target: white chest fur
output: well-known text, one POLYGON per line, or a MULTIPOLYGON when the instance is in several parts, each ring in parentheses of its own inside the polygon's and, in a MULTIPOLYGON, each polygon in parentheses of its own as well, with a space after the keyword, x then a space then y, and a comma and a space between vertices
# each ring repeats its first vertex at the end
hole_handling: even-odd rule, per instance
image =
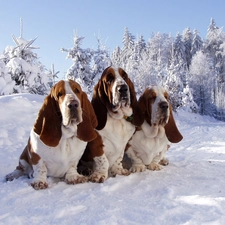
POLYGON ((156 127, 151 126, 145 121, 142 126, 142 130, 138 131, 133 135, 132 139, 129 143, 131 144, 133 149, 136 153, 137 157, 141 158, 143 162, 145 165, 149 165, 154 157, 158 155, 158 154, 166 149, 169 142, 165 134, 165 132, 164 127, 160 126, 154 126, 156 127))
POLYGON ((71 166, 77 167, 77 165, 84 151, 85 147, 87 143, 83 141, 82 141, 75 136, 74 137, 74 132, 73 130, 73 135, 70 135, 68 130, 66 130, 67 132, 63 133, 63 134, 57 147, 51 147, 47 146, 40 140, 38 135, 32 129, 30 135, 33 151, 38 154, 45 165, 47 169, 47 174, 48 176, 59 177, 63 177, 68 170, 71 166))
POLYGON ((115 162, 123 153, 125 149, 125 147, 127 143, 133 134, 135 130, 135 126, 123 118, 121 119, 115 119, 113 118, 109 115, 107 115, 107 121, 106 125, 102 130, 98 131, 103 139, 104 149, 105 154, 109 162, 109 167, 111 167, 115 162))

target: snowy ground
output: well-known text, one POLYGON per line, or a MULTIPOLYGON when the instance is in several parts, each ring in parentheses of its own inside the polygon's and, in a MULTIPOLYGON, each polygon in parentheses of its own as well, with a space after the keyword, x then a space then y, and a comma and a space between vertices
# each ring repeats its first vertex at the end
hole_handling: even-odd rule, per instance
POLYGON ((88 183, 71 186, 56 179, 49 178, 49 189, 36 191, 29 185, 31 181, 24 176, 11 182, 5 182, 4 178, 6 174, 13 171, 17 165, 19 156, 25 145, 30 131, 43 100, 43 96, 25 94, 0 97, 0 197, 1 201, 0 208, 0 224, 14 225, 41 224, 60 224, 121 225, 125 224, 132 225, 140 224, 159 225, 170 225, 183 224, 187 225, 218 224, 225 224, 225 123, 209 117, 201 116, 180 111, 175 116, 179 128, 184 137, 182 142, 172 145, 167 155, 171 163, 161 171, 148 171, 131 175, 127 177, 119 176, 115 178, 109 178, 104 184, 88 183))

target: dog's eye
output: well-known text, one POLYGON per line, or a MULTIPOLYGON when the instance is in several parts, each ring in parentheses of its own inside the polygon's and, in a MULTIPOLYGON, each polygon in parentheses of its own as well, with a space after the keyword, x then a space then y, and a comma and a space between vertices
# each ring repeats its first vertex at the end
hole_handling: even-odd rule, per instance
POLYGON ((127 78, 127 74, 125 72, 122 76, 122 77, 125 81, 127 78))
POLYGON ((63 94, 60 92, 58 92, 57 96, 58 98, 62 96, 63 94))
POLYGON ((107 84, 111 84, 112 81, 113 83, 114 78, 115 77, 111 74, 108 74, 106 81, 107 84))
POLYGON ((149 97, 150 101, 154 102, 156 98, 156 96, 155 92, 152 92, 150 96, 149 97))
POLYGON ((80 92, 78 88, 75 88, 74 93, 79 94, 80 92))

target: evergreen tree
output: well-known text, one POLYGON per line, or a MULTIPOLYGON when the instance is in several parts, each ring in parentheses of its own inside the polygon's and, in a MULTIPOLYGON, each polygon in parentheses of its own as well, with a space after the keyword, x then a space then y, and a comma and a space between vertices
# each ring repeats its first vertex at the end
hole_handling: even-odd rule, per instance
POLYGON ((4 60, 3 62, 0 58, 0 95, 8 95, 13 93, 15 84, 15 83, 16 82, 11 79, 11 75, 8 73, 8 69, 5 65, 4 60))
POLYGON ((102 74, 105 69, 106 68, 111 65, 111 60, 108 51, 107 51, 105 46, 102 45, 99 36, 97 39, 98 44, 97 48, 98 49, 94 51, 93 58, 93 62, 92 71, 91 80, 93 81, 92 84, 92 90, 94 86, 97 83, 100 78, 102 74))
POLYGON ((134 36, 130 33, 127 27, 126 26, 125 31, 122 42, 123 44, 121 55, 121 67, 123 67, 126 71, 127 69, 127 67, 128 61, 131 57, 134 51, 134 46, 135 40, 134 36))
POLYGON ((111 58, 112 65, 114 65, 118 67, 122 67, 122 55, 121 57, 122 52, 121 48, 118 46, 117 46, 112 53, 111 58))
POLYGON ((174 43, 174 51, 173 49, 175 60, 175 64, 179 64, 183 66, 184 67, 186 66, 185 53, 185 48, 184 43, 182 39, 182 34, 181 36, 179 32, 176 36, 174 43))
POLYGON ((167 69, 167 73, 168 73, 165 85, 166 86, 170 96, 170 102, 173 107, 173 111, 174 109, 175 111, 183 105, 182 101, 182 97, 183 85, 180 78, 180 71, 179 64, 175 64, 175 59, 174 61, 173 59, 171 64, 167 69))
POLYGON ((215 112, 215 108, 212 104, 213 100, 213 91, 215 83, 215 78, 213 75, 213 70, 211 69, 210 62, 209 58, 202 51, 198 51, 193 57, 192 62, 190 68, 190 84, 193 89, 194 96, 194 100, 197 104, 199 106, 199 110, 200 114, 205 115, 209 115, 214 116, 215 112))
POLYGON ((203 42, 200 36, 199 35, 198 31, 195 29, 193 32, 193 36, 192 45, 191 52, 192 58, 196 53, 197 52, 199 51, 202 50, 203 46, 203 42))
POLYGON ((185 49, 185 60, 187 68, 189 71, 189 67, 191 63, 192 56, 191 52, 192 46, 193 36, 192 38, 192 33, 190 29, 191 28, 187 28, 183 31, 183 35, 182 37, 185 49))
POLYGON ((68 49, 63 48, 61 49, 63 52, 67 52, 67 58, 71 58, 73 60, 73 64, 72 65, 67 72, 66 76, 69 80, 70 79, 74 80, 80 84, 83 90, 89 93, 91 93, 93 84, 91 66, 92 58, 94 54, 94 51, 88 48, 86 49, 82 49, 81 47, 84 37, 79 37, 78 34, 75 34, 74 39, 74 45, 72 48, 68 49))
POLYGON ((224 39, 224 33, 222 32, 222 28, 218 28, 213 18, 210 21, 210 24, 208 28, 207 37, 205 45, 205 50, 210 58, 212 62, 214 68, 215 68, 219 82, 225 82, 225 70, 223 56, 222 57, 223 54, 221 46, 225 40, 224 39))
POLYGON ((44 94, 48 93, 49 89, 49 85, 50 79, 48 76, 47 70, 45 68, 38 60, 37 54, 32 51, 38 48, 32 46, 33 43, 37 38, 28 41, 22 38, 22 36, 16 38, 13 34, 13 39, 17 46, 16 47, 8 46, 5 49, 3 53, 3 60, 5 63, 12 80, 15 81, 14 92, 28 92, 38 94, 44 94))
POLYGON ((178 33, 175 39, 173 47, 174 47, 173 53, 174 55, 174 66, 175 64, 177 68, 178 67, 181 72, 179 72, 181 75, 180 79, 185 87, 187 83, 187 75, 186 77, 187 65, 186 58, 185 47, 182 36, 178 33))

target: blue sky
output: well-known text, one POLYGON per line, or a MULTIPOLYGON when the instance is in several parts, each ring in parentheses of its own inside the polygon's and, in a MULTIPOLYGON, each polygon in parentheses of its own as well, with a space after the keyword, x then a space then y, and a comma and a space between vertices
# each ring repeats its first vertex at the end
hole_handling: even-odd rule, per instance
POLYGON ((66 53, 61 53, 60 48, 71 48, 73 45, 73 40, 74 32, 77 31, 79 36, 85 37, 83 44, 83 48, 96 48, 97 42, 95 36, 99 34, 104 45, 111 51, 117 46, 122 46, 122 39, 124 32, 124 28, 128 27, 129 31, 136 37, 142 34, 147 42, 152 32, 171 33, 174 37, 178 32, 182 33, 185 28, 197 29, 201 37, 205 38, 210 20, 213 17, 218 27, 223 27, 225 24, 225 0, 125 0, 37 0, 33 1, 29 0, 0 0, 0 52, 2 52, 7 45, 15 45, 12 39, 11 35, 20 36, 20 18, 23 18, 23 38, 29 40, 39 36, 33 45, 41 47, 37 52, 41 62, 49 69, 54 62, 55 66, 55 70, 60 71, 60 78, 72 64, 71 58, 66 60, 66 53))

